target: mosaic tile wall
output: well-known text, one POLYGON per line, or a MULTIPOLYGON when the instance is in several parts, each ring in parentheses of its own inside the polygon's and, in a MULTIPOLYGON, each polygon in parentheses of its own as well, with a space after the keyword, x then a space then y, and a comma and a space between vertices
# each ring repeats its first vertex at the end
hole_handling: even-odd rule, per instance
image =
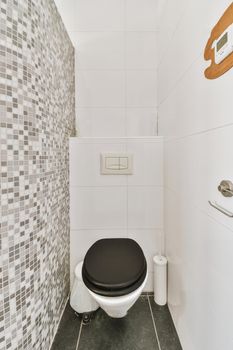
POLYGON ((1 177, 0 236, 0 350, 38 349, 49 350, 60 315, 69 292, 69 208, 68 139, 74 128, 75 113, 74 84, 74 51, 53 0, 0 0, 0 145, 1 177))

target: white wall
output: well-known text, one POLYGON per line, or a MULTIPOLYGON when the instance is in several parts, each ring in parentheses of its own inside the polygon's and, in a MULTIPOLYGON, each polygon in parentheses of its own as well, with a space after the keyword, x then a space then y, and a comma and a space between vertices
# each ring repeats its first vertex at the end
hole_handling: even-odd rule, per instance
POLYGON ((138 241, 145 253, 148 261, 149 277, 146 289, 152 291, 152 256, 163 249, 163 143, 161 138, 149 138, 157 133, 157 57, 158 21, 161 11, 162 0, 56 0, 57 6, 76 49, 76 110, 79 135, 85 138, 71 140, 70 156, 71 190, 71 281, 73 277, 74 265, 83 258, 88 248, 98 239, 105 237, 131 237, 138 241), (99 166, 101 152, 112 152, 128 151, 134 153, 135 165, 135 173, 131 176, 101 176, 99 166))
POLYGON ((152 291, 153 287, 153 272, 152 257, 163 250, 163 138, 145 138, 117 138, 113 139, 101 138, 70 138, 70 170, 71 218, 71 280, 72 282, 75 265, 83 259, 89 247, 97 240, 102 238, 123 237, 128 237, 137 241, 144 251, 148 264, 149 277, 145 290, 152 291), (128 152, 134 154, 134 175, 100 175, 100 156, 101 152, 128 152))
POLYGON ((204 49, 211 30, 231 2, 224 0, 176 0, 168 0, 161 21, 161 31, 159 37, 159 49, 160 53, 158 73, 159 81, 159 99, 158 103, 159 119, 159 134, 165 136, 165 221, 166 251, 169 261, 169 304, 184 350, 233 350, 232 325, 233 303, 233 267, 232 258, 233 236, 233 220, 226 217, 209 206, 208 200, 215 200, 230 210, 233 210, 233 199, 225 199, 216 189, 222 179, 233 179, 233 120, 232 116, 233 104, 232 94, 233 88, 233 69, 217 80, 210 81, 204 78, 204 70, 209 64, 203 60, 204 49))
POLYGON ((77 125, 80 136, 146 136, 157 135, 157 26, 162 0, 55 0, 76 49, 76 103, 77 125))

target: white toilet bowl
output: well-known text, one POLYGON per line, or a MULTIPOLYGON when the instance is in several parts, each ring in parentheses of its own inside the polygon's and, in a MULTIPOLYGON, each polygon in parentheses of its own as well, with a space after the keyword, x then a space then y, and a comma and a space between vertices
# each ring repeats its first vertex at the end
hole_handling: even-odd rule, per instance
POLYGON ((88 251, 83 262, 82 273, 83 281, 92 297, 96 302, 110 317, 119 318, 126 316, 127 312, 137 300, 141 294, 146 283, 148 274, 147 271, 147 265, 145 257, 141 248, 133 239, 103 239, 96 242, 88 251))
POLYGON ((100 295, 94 293, 88 289, 89 292, 92 297, 97 303, 110 317, 117 318, 122 318, 126 316, 128 311, 134 304, 140 296, 147 281, 148 273, 147 274, 143 283, 139 288, 129 294, 117 297, 108 297, 100 295))

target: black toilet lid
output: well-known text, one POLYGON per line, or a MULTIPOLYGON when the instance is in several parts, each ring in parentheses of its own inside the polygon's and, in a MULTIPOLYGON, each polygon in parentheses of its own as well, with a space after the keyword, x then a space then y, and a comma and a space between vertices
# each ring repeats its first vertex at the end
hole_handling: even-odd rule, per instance
POLYGON ((83 280, 86 286, 95 293, 106 296, 118 296, 128 294, 136 289, 141 285, 145 278, 147 270, 146 260, 142 250, 138 244, 133 239, 103 239, 96 242, 88 251, 84 260, 82 272, 83 280))

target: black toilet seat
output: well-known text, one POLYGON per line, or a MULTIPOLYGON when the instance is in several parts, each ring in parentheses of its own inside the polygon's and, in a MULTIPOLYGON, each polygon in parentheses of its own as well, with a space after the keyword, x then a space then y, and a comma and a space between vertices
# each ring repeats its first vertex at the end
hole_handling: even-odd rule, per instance
POLYGON ((126 295, 140 287, 146 277, 147 271, 147 265, 145 257, 141 248, 133 239, 101 239, 94 244, 88 251, 85 257, 82 270, 82 274, 83 280, 88 289, 97 294, 110 297, 126 295))

